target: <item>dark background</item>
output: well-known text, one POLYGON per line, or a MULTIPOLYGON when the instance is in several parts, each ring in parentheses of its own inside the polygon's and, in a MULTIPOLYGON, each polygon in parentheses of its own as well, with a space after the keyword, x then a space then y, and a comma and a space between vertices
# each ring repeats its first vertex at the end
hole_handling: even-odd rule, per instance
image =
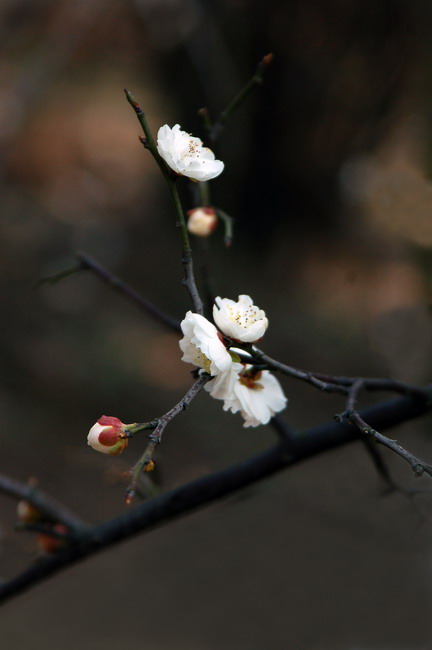
MULTIPOLYGON (((276 56, 263 84, 232 118, 214 152, 227 164, 223 175, 211 183, 213 202, 235 218, 235 243, 226 250, 220 227, 208 244, 215 294, 232 298, 247 292, 267 314, 271 323, 263 345, 268 353, 294 366, 333 374, 389 376, 414 383, 430 382, 432 197, 430 181, 431 5, 427 2, 348 0, 314 1, 82 0, 4 0, 0 5, 0 112, 2 352, 0 398, 2 425, 0 471, 26 482, 30 477, 90 521, 99 522, 124 510, 125 474, 142 452, 145 439, 137 437, 122 456, 109 459, 86 446, 87 431, 102 413, 130 422, 151 419, 166 411, 190 386, 190 369, 179 361, 178 339, 87 273, 75 275, 54 286, 34 287, 39 278, 72 265, 75 250, 85 250, 178 319, 191 307, 181 280, 180 254, 171 206, 156 165, 138 142, 139 126, 121 90, 129 87, 145 109, 154 132, 165 122, 204 137, 197 109, 206 105, 215 116, 251 76, 260 57, 272 50, 276 56)), ((429 650, 432 565, 430 525, 432 513, 429 479, 413 480, 409 467, 389 453, 384 454, 402 487, 426 489, 424 495, 387 494, 360 442, 299 465, 228 500, 113 549, 65 572, 7 605, 2 609, 2 641, 8 649, 59 647, 65 649, 252 650, 429 650)), ((203 394, 167 430, 157 457, 162 490, 232 463, 274 442, 272 428, 242 429, 240 417, 223 413, 220 404, 203 394)), ((289 400, 286 421, 299 430, 328 420, 344 407, 341 400, 282 377, 289 400)), ((0 577, 7 579, 38 557, 34 537, 14 530, 15 502, 0 498, 0 577)), ((419 456, 432 459, 430 423, 425 419, 394 431, 399 441, 419 456)), ((181 188, 186 209, 193 205, 186 180, 181 188)), ((195 244, 197 269, 203 253, 195 244)))

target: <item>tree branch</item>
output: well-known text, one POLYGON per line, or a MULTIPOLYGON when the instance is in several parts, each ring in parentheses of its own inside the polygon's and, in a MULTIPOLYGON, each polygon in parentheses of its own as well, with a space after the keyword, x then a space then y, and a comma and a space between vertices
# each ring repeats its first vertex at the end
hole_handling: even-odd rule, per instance
POLYGON ((403 458, 411 467, 416 476, 420 476, 425 472, 432 477, 432 465, 425 462, 415 456, 400 445, 396 441, 385 436, 373 428, 359 413, 355 407, 356 400, 359 393, 365 386, 366 380, 358 379, 350 388, 347 400, 346 411, 336 417, 339 419, 346 419, 353 424, 355 424, 362 433, 372 438, 377 442, 385 446, 403 458))
POLYGON ((55 522, 61 523, 73 530, 81 530, 89 527, 86 523, 62 504, 46 494, 33 485, 23 483, 0 474, 0 492, 7 496, 20 500, 24 500, 29 502, 47 518, 55 522))
POLYGON ((259 63, 253 76, 233 99, 229 105, 223 110, 212 126, 210 118, 207 108, 200 109, 200 113, 208 130, 209 140, 213 143, 218 139, 228 119, 244 101, 254 89, 257 86, 262 84, 265 71, 273 60, 273 54, 269 53, 263 57, 259 63))
POLYGON ((154 420, 155 425, 151 434, 148 435, 149 442, 144 453, 132 470, 132 480, 126 491, 125 501, 129 504, 132 500, 136 491, 138 481, 143 471, 151 471, 154 466, 154 462, 153 458, 156 447, 160 444, 163 432, 169 422, 186 409, 208 381, 213 378, 207 374, 202 374, 177 404, 166 413, 154 420))
MULTIPOLYGON (((113 519, 82 534, 79 543, 72 544, 57 554, 40 560, 15 578, 0 586, 0 602, 5 601, 77 562, 102 550, 140 533, 166 523, 235 492, 301 461, 359 438, 358 430, 347 423, 330 422, 304 432, 290 439, 289 444, 281 443, 261 453, 221 471, 203 477, 156 497, 113 519)), ((432 406, 429 402, 416 399, 411 396, 405 396, 380 403, 361 412, 360 416, 372 426, 383 430, 420 416, 431 410, 432 406)), ((432 387, 428 387, 428 393, 432 395, 432 387)))
MULTIPOLYGON (((267 367, 310 384, 319 389, 326 392, 338 392, 343 394, 350 395, 351 388, 360 381, 364 389, 371 391, 377 391, 384 390, 412 396, 422 400, 429 400, 430 396, 425 389, 402 382, 391 379, 381 378, 367 378, 336 376, 301 370, 282 363, 270 357, 254 346, 244 346, 246 351, 253 356, 258 363, 263 364, 267 367)), ((238 345, 237 342, 234 347, 238 345)))
POLYGON ((178 229, 180 237, 182 249, 182 261, 184 272, 184 278, 182 282, 186 287, 190 295, 195 313, 203 314, 203 305, 196 284, 194 276, 192 254, 184 212, 175 182, 167 166, 158 151, 157 146, 152 134, 143 110, 129 90, 125 89, 124 91, 128 102, 134 110, 143 130, 145 137, 140 139, 145 148, 149 150, 159 167, 168 185, 170 193, 176 213, 177 219, 176 225, 178 229))
POLYGON ((145 298, 137 291, 131 287, 90 256, 81 252, 76 254, 78 260, 82 269, 90 271, 105 282, 111 287, 124 295, 136 303, 148 314, 158 321, 162 323, 175 332, 181 333, 180 322, 165 313, 145 298))

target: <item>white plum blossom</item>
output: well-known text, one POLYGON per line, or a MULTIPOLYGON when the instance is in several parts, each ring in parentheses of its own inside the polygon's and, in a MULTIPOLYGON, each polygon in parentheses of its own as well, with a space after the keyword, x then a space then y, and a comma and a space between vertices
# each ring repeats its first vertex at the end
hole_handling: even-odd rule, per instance
POLYGON ((170 168, 176 173, 197 181, 208 181, 220 175, 224 168, 224 164, 221 160, 216 160, 215 156, 211 150, 205 147, 200 139, 192 136, 186 132, 181 130, 180 125, 176 124, 171 128, 167 125, 162 126, 158 131, 157 140, 157 149, 160 155, 170 168))
POLYGON ((110 416, 101 416, 97 422, 92 426, 88 434, 87 440, 88 444, 95 450, 110 455, 117 455, 121 453, 128 444, 128 439, 123 437, 127 426, 116 417, 110 416))
POLYGON ((205 390, 210 393, 211 396, 216 399, 227 399, 232 396, 235 385, 238 380, 238 374, 242 367, 242 364, 233 361, 230 367, 227 371, 220 374, 204 386, 205 390))
POLYGON ((268 326, 268 320, 265 315, 265 312, 254 305, 251 298, 247 295, 239 295, 238 302, 225 298, 216 297, 213 309, 213 317, 216 324, 225 335, 235 340, 245 343, 252 343, 262 338, 268 326))
POLYGON ((268 370, 254 371, 252 366, 248 365, 238 376, 231 395, 224 400, 224 410, 230 410, 234 413, 240 412, 244 420, 243 427, 255 427, 269 422, 271 417, 285 408, 288 401, 284 394, 279 382, 268 370))
POLYGON ((242 367, 241 363, 233 362, 231 355, 221 340, 221 336, 215 326, 204 317, 189 310, 181 323, 181 327, 184 337, 178 342, 183 354, 182 360, 201 368, 215 378, 204 386, 213 398, 224 399, 232 394, 233 387, 237 379, 238 372, 242 367))
POLYGON ((188 311, 184 319, 181 323, 181 327, 184 337, 178 342, 183 354, 182 360, 186 362, 191 363, 203 369, 213 377, 229 370, 232 363, 232 359, 227 349, 221 340, 218 332, 215 326, 207 320, 204 316, 188 311))
MULTIPOLYGON (((184 336, 179 342, 183 355, 182 360, 202 369, 214 378, 204 386, 213 398, 224 401, 224 410, 229 410, 235 413, 240 412, 244 420, 244 427, 255 427, 261 424, 267 424, 274 415, 286 407, 287 400, 277 379, 267 370, 257 370, 250 364, 241 362, 235 351, 235 347, 228 351, 223 335, 204 316, 188 311, 180 326, 184 336)), ((217 298, 214 313, 215 321, 224 334, 231 338, 245 342, 252 342, 262 337, 267 327, 268 322, 264 312, 253 305, 250 296, 240 295, 237 303, 232 300, 217 298)))

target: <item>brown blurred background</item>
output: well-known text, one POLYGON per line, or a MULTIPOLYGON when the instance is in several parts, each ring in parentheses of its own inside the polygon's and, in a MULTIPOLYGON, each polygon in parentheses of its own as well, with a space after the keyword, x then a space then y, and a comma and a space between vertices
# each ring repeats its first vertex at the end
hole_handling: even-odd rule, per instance
MULTIPOLYGON (((90 521, 101 521, 123 510, 124 474, 143 450, 144 440, 137 438, 120 458, 105 458, 86 447, 86 431, 103 412, 129 422, 151 419, 169 408, 190 385, 189 367, 179 361, 178 339, 88 274, 75 275, 56 285, 34 288, 38 279, 72 265, 75 250, 85 250, 178 319, 188 308, 171 205, 156 166, 138 142, 139 126, 121 91, 130 87, 147 112, 152 129, 178 122, 187 131, 204 136, 197 109, 207 105, 216 116, 253 72, 260 57, 272 50, 276 58, 262 85, 231 120, 215 150, 227 168, 211 185, 214 203, 235 217, 235 244, 225 250, 219 228, 208 245, 215 293, 229 298, 248 292, 270 317, 265 351, 292 365, 334 374, 388 376, 416 383, 430 382, 432 229, 431 142, 432 5, 426 1, 384 0, 273 1, 241 0, 2 0, 0 7, 0 124, 2 356, 0 393, 2 450, 0 471, 24 481, 31 477, 90 521)), ((87 561, 6 605, 2 611, 2 646, 9 648, 211 650, 431 650, 432 498, 426 493, 411 500, 399 493, 387 494, 360 442, 314 459, 219 504, 87 561)), ((240 418, 226 414, 204 394, 169 427, 157 455, 162 490, 241 459, 273 442, 272 428, 242 429, 240 418)), ((341 400, 286 379, 282 381, 291 401, 285 415, 292 427, 303 429, 332 418, 343 406, 341 400)), ((33 536, 14 532, 15 503, 0 497, 1 577, 7 579, 37 557, 33 536)), ((412 452, 432 460, 430 422, 424 419, 394 433, 412 452)), ((384 455, 402 486, 430 489, 429 479, 415 481, 401 460, 384 455)), ((182 184, 185 209, 193 206, 186 181, 182 184)))

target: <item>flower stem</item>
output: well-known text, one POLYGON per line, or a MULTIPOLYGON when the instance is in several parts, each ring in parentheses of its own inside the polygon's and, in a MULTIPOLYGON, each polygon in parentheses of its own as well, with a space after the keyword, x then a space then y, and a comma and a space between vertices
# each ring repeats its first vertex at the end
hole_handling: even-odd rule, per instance
POLYGON ((182 260, 184 271, 184 276, 183 283, 189 291, 195 313, 203 314, 203 304, 196 286, 193 269, 192 249, 190 245, 184 212, 175 182, 165 163, 158 152, 156 143, 153 137, 144 112, 130 91, 124 90, 127 100, 134 110, 143 130, 145 137, 140 139, 144 146, 150 151, 159 167, 168 185, 173 202, 177 217, 176 225, 179 231, 182 249, 182 260))
POLYGON ((193 303, 194 312, 203 315, 203 303, 201 299, 196 285, 193 268, 193 264, 192 251, 189 239, 184 212, 181 203, 177 188, 173 180, 169 179, 168 185, 170 190, 177 216, 177 220, 176 225, 179 230, 182 248, 182 262, 184 270, 184 278, 182 282, 187 288, 193 303))
POLYGON ((264 74, 268 66, 273 61, 273 54, 270 53, 265 55, 259 63, 253 76, 233 99, 229 105, 223 110, 218 118, 213 125, 208 131, 209 137, 212 143, 216 141, 223 129, 228 119, 243 102, 256 86, 262 83, 264 74))
POLYGON ((153 432, 148 437, 149 442, 143 454, 132 470, 131 481, 126 491, 125 501, 129 504, 134 497, 139 479, 143 471, 151 471, 154 466, 153 456, 156 448, 160 443, 162 436, 164 430, 171 420, 185 410, 207 382, 211 380, 211 376, 207 374, 202 374, 195 382, 179 402, 166 413, 150 423, 144 423, 132 425, 129 430, 134 432, 144 429, 152 428, 153 432))
POLYGON ((216 212, 223 222, 224 226, 224 243, 226 247, 230 247, 232 245, 233 237, 233 219, 225 212, 219 208, 216 208, 216 212))

